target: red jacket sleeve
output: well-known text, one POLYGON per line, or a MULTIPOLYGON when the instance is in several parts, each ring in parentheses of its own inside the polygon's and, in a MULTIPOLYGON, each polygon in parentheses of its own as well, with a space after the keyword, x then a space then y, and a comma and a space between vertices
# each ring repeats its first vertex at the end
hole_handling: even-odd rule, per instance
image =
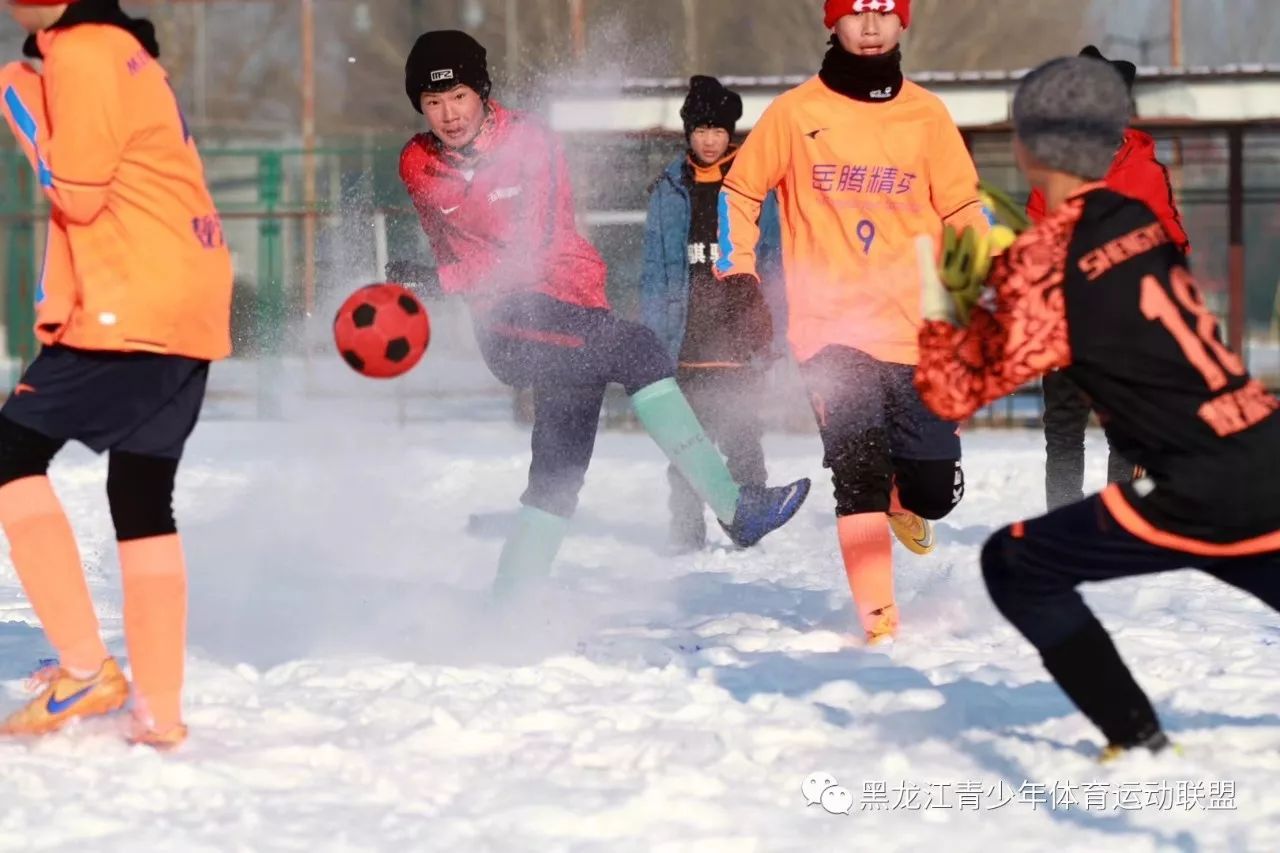
POLYGON ((1026 213, 1030 221, 1034 224, 1039 224, 1044 218, 1046 214, 1045 204, 1045 199, 1041 191, 1037 189, 1033 189, 1029 197, 1026 209, 1026 213))
POLYGON ((1008 395, 1026 383, 1054 369, 1070 365, 1071 355, 1062 284, 1066 275, 1066 260, 1072 232, 1081 210, 1081 203, 1068 204, 1022 235, 995 263, 987 284, 994 293, 994 307, 974 307, 968 327, 960 328, 939 320, 926 321, 919 332, 920 355, 914 381, 923 401, 935 414, 948 421, 964 421, 988 403, 1008 395))
POLYGON ((1189 254, 1191 249, 1190 243, 1174 200, 1174 194, 1167 168, 1157 160, 1133 158, 1132 162, 1117 177, 1108 179, 1108 184, 1116 191, 1145 203, 1155 214, 1174 243, 1185 254, 1189 254))

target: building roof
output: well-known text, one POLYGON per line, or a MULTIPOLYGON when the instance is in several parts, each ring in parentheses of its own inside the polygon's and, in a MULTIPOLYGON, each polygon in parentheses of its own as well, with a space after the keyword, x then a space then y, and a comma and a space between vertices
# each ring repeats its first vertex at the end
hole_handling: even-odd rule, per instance
MULTIPOLYGON (((1273 77, 1280 78, 1280 64, 1251 63, 1216 66, 1192 66, 1184 67, 1140 66, 1138 71, 1141 84, 1176 80, 1273 77)), ((684 92, 688 86, 688 77, 632 77, 616 79, 597 76, 587 80, 568 81, 562 88, 561 93, 607 93, 641 94, 684 92)), ((1033 69, 1026 68, 1013 70, 945 71, 925 71, 908 74, 909 78, 922 85, 957 83, 965 84, 1018 81, 1033 69)), ((766 89, 781 90, 798 85, 813 75, 780 75, 722 76, 718 78, 726 86, 737 89, 766 89)))
MULTIPOLYGON (((1140 68, 1137 95, 1139 114, 1148 121, 1243 122, 1280 120, 1280 64, 1240 64, 1217 67, 1140 68)), ((679 112, 688 84, 687 78, 633 78, 610 80, 598 78, 567 84, 552 95, 550 117, 556 129, 571 132, 606 131, 610 132, 681 131, 679 112)), ((1030 69, 1003 71, 922 72, 907 76, 940 96, 961 128, 984 127, 1005 122, 1017 83, 1030 69)), ((810 78, 799 74, 774 76, 724 76, 720 81, 743 94, 744 114, 739 129, 749 129, 774 97, 810 78)))

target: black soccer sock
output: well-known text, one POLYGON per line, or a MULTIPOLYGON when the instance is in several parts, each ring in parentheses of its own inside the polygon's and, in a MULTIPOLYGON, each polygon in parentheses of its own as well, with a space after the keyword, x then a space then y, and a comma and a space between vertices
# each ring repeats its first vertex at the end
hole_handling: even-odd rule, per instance
POLYGON ((1075 704, 1102 732, 1110 744, 1124 747, 1139 746, 1161 730, 1153 707, 1121 658, 1110 637, 1097 619, 1090 615, 1089 621, 1062 643, 1041 653, 1044 664, 1057 683, 1075 704))

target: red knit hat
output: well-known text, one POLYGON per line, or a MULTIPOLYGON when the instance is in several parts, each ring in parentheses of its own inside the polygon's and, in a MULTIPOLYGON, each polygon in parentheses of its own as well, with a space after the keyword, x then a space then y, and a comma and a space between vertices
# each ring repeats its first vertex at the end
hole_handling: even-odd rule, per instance
POLYGON ((840 18, 846 15, 868 12, 895 13, 900 19, 905 30, 910 24, 910 0, 826 0, 824 9, 825 15, 825 26, 831 30, 840 18))

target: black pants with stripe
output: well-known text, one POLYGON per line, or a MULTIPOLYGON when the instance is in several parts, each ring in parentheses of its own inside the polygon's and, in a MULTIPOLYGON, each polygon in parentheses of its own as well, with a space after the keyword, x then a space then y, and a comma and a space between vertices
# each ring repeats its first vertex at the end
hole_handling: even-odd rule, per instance
POLYGON ((1079 593, 1079 584, 1184 569, 1198 569, 1259 598, 1274 609, 1280 610, 1280 552, 1233 556, 1202 556, 1148 542, 1124 530, 1096 495, 1035 519, 999 530, 986 544, 982 553, 982 568, 987 588, 996 607, 1038 650, 1047 669, 1075 704, 1114 745, 1138 744, 1160 728, 1155 712, 1102 627, 1079 593))
POLYGON ((521 503, 566 518, 574 514, 593 450, 607 384, 620 383, 629 395, 655 382, 675 376, 675 364, 657 336, 649 328, 623 320, 608 310, 583 308, 539 294, 516 295, 477 319, 477 335, 485 361, 497 379, 513 387, 532 389, 534 401, 532 456, 528 486, 521 503))

